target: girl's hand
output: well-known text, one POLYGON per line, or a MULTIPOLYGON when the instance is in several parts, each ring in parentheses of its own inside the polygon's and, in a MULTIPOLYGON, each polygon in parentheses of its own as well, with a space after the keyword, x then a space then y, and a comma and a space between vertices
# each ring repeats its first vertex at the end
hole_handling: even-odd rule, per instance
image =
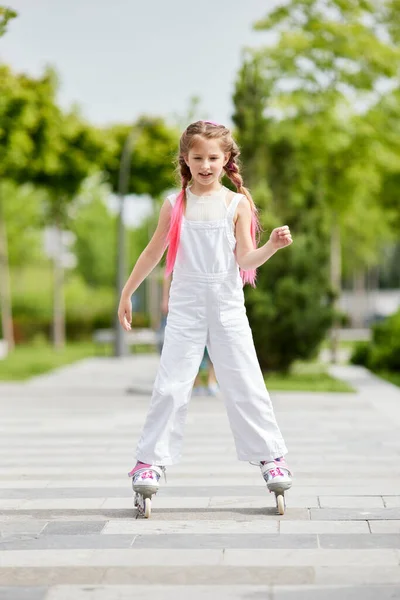
POLYGON ((132 306, 130 297, 125 297, 127 296, 122 295, 120 301, 118 309, 118 317, 119 321, 123 328, 127 331, 131 331, 132 313, 132 306))
POLYGON ((290 230, 288 226, 283 226, 281 227, 275 228, 272 232, 270 236, 270 240, 272 244, 276 250, 283 248, 290 245, 293 241, 291 235, 290 230))

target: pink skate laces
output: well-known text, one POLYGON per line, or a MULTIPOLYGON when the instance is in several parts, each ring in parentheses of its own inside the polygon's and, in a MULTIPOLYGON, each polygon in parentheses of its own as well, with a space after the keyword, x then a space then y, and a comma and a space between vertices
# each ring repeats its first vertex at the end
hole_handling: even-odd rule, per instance
POLYGON ((151 479, 156 481, 157 483, 160 478, 161 470, 164 476, 165 482, 167 482, 166 471, 165 466, 157 466, 145 463, 138 461, 134 468, 128 473, 128 477, 133 477, 137 474, 139 479, 151 479))
POLYGON ((139 461, 138 461, 134 468, 128 473, 128 476, 131 477, 138 471, 142 469, 147 469, 152 467, 152 465, 150 464, 143 463, 139 461))
POLYGON ((283 477, 287 474, 281 469, 283 469, 288 472, 289 476, 293 476, 292 472, 289 468, 286 462, 285 457, 275 458, 273 461, 260 461, 261 466, 265 465, 270 464, 271 466, 266 473, 268 473, 268 478, 283 477))

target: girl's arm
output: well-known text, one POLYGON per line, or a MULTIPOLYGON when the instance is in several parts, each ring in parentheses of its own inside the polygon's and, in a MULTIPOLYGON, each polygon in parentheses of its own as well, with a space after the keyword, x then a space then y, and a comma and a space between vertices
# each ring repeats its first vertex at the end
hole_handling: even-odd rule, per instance
POLYGON ((163 284, 162 293, 162 297, 161 310, 164 315, 167 315, 168 311, 169 299, 169 294, 172 281, 172 275, 171 273, 168 277, 164 277, 163 284))
POLYGON ((236 242, 236 258, 240 268, 243 270, 252 270, 257 268, 263 264, 278 250, 291 244, 292 242, 290 231, 288 226, 284 226, 274 229, 271 234, 268 242, 259 248, 254 249, 253 243, 250 232, 252 213, 249 202, 241 201, 238 206, 235 232, 236 242))
POLYGON ((157 227, 150 241, 139 257, 122 291, 118 311, 118 317, 121 324, 125 330, 129 331, 131 328, 130 324, 132 319, 131 297, 134 292, 160 261, 164 253, 167 246, 167 237, 169 230, 172 207, 169 200, 165 200, 160 212, 158 223, 157 227))

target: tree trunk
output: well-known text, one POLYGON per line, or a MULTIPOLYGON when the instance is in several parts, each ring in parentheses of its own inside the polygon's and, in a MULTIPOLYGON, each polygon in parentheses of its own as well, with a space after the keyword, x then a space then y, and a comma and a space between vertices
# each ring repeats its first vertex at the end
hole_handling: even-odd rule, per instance
POLYGON ((10 274, 8 258, 8 246, 5 220, 3 208, 2 189, 2 185, 0 181, 0 308, 1 312, 3 337, 7 343, 7 350, 12 351, 15 345, 13 328, 11 295, 10 274))
POLYGON ((341 290, 341 249, 340 226, 337 213, 333 212, 331 235, 331 249, 330 256, 331 260, 330 265, 331 284, 334 294, 334 299, 333 308, 335 313, 334 320, 331 332, 331 362, 336 364, 338 357, 339 327, 340 326, 338 314, 339 310, 339 301, 341 290))
POLYGON ((54 280, 53 299, 53 341, 55 349, 62 349, 65 345, 65 314, 64 291, 64 278, 63 255, 62 232, 59 226, 59 222, 54 226, 55 234, 55 252, 53 260, 53 276, 54 280))

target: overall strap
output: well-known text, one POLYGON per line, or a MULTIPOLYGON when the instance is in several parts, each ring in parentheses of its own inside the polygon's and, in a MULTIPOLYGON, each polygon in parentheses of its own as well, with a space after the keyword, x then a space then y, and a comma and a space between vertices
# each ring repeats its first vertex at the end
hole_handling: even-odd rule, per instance
POLYGON ((239 193, 235 193, 227 209, 227 218, 229 223, 231 224, 233 223, 233 219, 238 205, 242 198, 246 198, 245 197, 244 195, 239 193))
POLYGON ((178 194, 175 193, 171 194, 165 199, 169 200, 169 201, 173 208, 174 207, 178 194))

